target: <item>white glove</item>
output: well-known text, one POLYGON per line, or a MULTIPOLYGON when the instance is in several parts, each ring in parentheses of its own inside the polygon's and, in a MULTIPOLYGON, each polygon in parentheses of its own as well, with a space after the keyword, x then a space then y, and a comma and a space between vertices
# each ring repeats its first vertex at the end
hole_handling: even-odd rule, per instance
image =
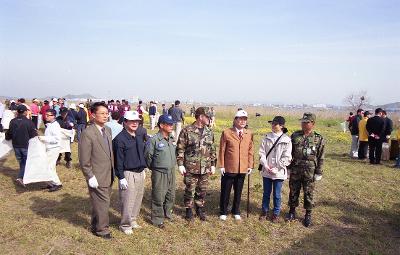
POLYGON ((119 179, 120 189, 124 190, 128 188, 128 183, 126 179, 124 178, 120 180, 119 179))
POLYGON ((178 168, 182 176, 183 175, 186 173, 186 170, 184 166, 179 166, 178 168))
POLYGON ((252 168, 248 168, 247 176, 248 175, 250 175, 252 173, 253 169, 252 168))
POLYGON ((98 188, 99 185, 97 180, 95 176, 91 177, 88 181, 89 188, 90 187, 95 189, 98 188))
POLYGON ((215 166, 211 166, 211 173, 212 175, 215 174, 215 170, 216 170, 215 166))
POLYGON ((320 181, 322 179, 322 175, 315 174, 314 179, 316 181, 320 181))
POLYGON ((225 168, 220 168, 221 175, 224 176, 225 172, 225 168))

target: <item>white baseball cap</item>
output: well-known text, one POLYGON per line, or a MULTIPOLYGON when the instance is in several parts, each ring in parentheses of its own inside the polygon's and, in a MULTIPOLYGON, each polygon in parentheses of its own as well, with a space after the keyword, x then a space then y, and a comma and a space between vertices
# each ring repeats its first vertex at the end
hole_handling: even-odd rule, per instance
POLYGON ((75 109, 76 107, 77 106, 73 103, 71 103, 69 107, 71 109, 75 109))
POLYGON ((81 102, 78 106, 81 108, 84 108, 84 104, 82 103, 81 102))
POLYGON ((139 113, 136 111, 126 111, 124 115, 124 119, 129 120, 139 120, 139 121, 141 120, 139 116, 139 113))
POLYGON ((235 116, 235 118, 240 117, 246 117, 247 119, 248 115, 247 112, 243 110, 239 110, 239 112, 238 110, 235 116))
POLYGON ((52 101, 58 101, 58 99, 57 98, 53 98, 52 101))

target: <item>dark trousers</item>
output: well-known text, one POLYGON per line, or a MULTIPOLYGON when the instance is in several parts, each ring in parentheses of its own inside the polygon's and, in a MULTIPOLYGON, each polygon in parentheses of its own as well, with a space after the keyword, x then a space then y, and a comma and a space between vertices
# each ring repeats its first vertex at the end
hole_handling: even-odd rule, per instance
POLYGON ((358 156, 359 159, 365 159, 368 151, 368 141, 359 141, 358 156))
POLYGON ((234 195, 232 209, 232 214, 236 215, 240 215, 240 204, 242 191, 246 174, 234 174, 226 173, 222 176, 221 181, 221 185, 220 208, 220 215, 227 215, 229 200, 232 187, 233 185, 234 195))
POLYGON ((14 148, 15 155, 18 162, 19 162, 20 170, 18 175, 19 176, 17 177, 22 179, 24 175, 26 162, 27 158, 28 150, 27 148, 14 148))
POLYGON ((368 138, 369 152, 369 159, 371 164, 379 164, 381 159, 382 151, 382 140, 378 140, 371 137, 368 138))
MULTIPOLYGON (((65 152, 64 159, 66 162, 72 161, 71 154, 71 152, 65 152)), ((60 162, 62 157, 62 153, 60 153, 58 158, 57 161, 58 162, 60 162)))
POLYGON ((35 126, 35 128, 39 128, 37 127, 38 125, 38 116, 31 116, 31 119, 35 126))
POLYGON ((111 187, 99 187, 95 189, 89 187, 89 193, 91 201, 92 207, 91 224, 91 228, 93 232, 99 235, 105 235, 110 233, 109 226, 109 209, 110 205, 111 187))
POLYGON ((77 140, 80 141, 81 134, 84 129, 86 128, 86 124, 77 124, 76 131, 77 129, 77 140))

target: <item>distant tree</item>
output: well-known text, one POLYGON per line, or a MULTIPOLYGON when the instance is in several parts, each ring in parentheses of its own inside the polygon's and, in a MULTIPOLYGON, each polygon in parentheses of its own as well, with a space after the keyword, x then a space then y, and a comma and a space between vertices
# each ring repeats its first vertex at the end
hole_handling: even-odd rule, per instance
POLYGON ((370 99, 368 95, 367 96, 367 91, 360 91, 356 93, 352 93, 346 96, 343 101, 347 105, 355 112, 359 109, 369 104, 370 99))

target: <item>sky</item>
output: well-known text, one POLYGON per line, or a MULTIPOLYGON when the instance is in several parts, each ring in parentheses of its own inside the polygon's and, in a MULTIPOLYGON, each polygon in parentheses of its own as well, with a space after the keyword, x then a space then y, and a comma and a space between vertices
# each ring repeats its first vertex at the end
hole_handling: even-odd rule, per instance
POLYGON ((44 96, 89 93, 97 97, 108 98, 136 98, 162 100, 189 100, 211 102, 230 102, 308 104, 343 104, 344 96, 363 90, 367 92, 373 105, 400 101, 400 0, 367 0, 265 1, 207 0, 156 1, 48 0, 0 0, 0 96, 22 96, 28 98, 44 96))

